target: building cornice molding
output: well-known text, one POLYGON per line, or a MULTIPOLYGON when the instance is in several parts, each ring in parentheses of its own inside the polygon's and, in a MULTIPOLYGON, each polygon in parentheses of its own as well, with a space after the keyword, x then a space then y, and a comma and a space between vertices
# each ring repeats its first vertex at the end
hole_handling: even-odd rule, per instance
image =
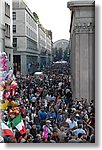
POLYGON ((93 0, 89 1, 73 1, 67 2, 67 9, 68 7, 71 11, 74 7, 95 7, 95 1, 93 0))

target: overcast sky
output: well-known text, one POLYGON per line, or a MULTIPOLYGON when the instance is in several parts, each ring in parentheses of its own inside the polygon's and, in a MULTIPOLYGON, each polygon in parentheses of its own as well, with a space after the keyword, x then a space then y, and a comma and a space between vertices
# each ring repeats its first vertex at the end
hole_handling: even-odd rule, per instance
POLYGON ((53 42, 54 42, 60 39, 65 39, 69 40, 70 34, 69 35, 70 21, 70 11, 67 7, 67 2, 70 0, 24 0, 27 2, 28 6, 31 10, 32 12, 36 12, 38 15, 41 23, 46 29, 51 30, 52 30, 53 36, 53 42))

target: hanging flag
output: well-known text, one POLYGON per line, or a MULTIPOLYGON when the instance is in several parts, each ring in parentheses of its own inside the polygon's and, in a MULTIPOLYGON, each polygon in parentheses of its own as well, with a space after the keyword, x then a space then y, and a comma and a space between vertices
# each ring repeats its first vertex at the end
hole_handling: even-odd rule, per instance
POLYGON ((26 129, 25 129, 24 125, 21 114, 19 115, 15 118, 12 120, 12 124, 18 129, 21 134, 25 134, 26 133, 26 129))
POLYGON ((10 137, 14 136, 13 132, 5 123, 1 122, 2 135, 3 136, 10 136, 10 137))

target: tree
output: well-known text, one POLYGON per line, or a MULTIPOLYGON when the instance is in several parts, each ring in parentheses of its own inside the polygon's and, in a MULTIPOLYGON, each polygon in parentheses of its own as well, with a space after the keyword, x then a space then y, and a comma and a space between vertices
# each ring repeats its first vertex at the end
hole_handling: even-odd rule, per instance
POLYGON ((38 15, 34 12, 33 11, 33 15, 35 19, 37 22, 37 23, 41 23, 40 22, 38 15))
POLYGON ((63 52, 62 48, 59 48, 59 53, 58 58, 60 61, 63 57, 63 52))
POLYGON ((69 52, 67 47, 64 52, 63 60, 68 61, 69 57, 69 52))
POLYGON ((61 60, 63 55, 63 51, 62 48, 57 49, 56 47, 55 49, 55 54, 54 61, 60 61, 61 60))

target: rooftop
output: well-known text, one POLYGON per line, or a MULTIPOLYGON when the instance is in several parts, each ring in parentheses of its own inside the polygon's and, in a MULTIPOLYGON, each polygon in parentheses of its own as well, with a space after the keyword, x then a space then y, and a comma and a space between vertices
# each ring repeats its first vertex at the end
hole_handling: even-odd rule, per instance
POLYGON ((87 1, 71 1, 67 2, 67 7, 69 8, 81 6, 80 7, 90 6, 94 5, 93 6, 95 5, 95 1, 94 0, 91 0, 87 1))

